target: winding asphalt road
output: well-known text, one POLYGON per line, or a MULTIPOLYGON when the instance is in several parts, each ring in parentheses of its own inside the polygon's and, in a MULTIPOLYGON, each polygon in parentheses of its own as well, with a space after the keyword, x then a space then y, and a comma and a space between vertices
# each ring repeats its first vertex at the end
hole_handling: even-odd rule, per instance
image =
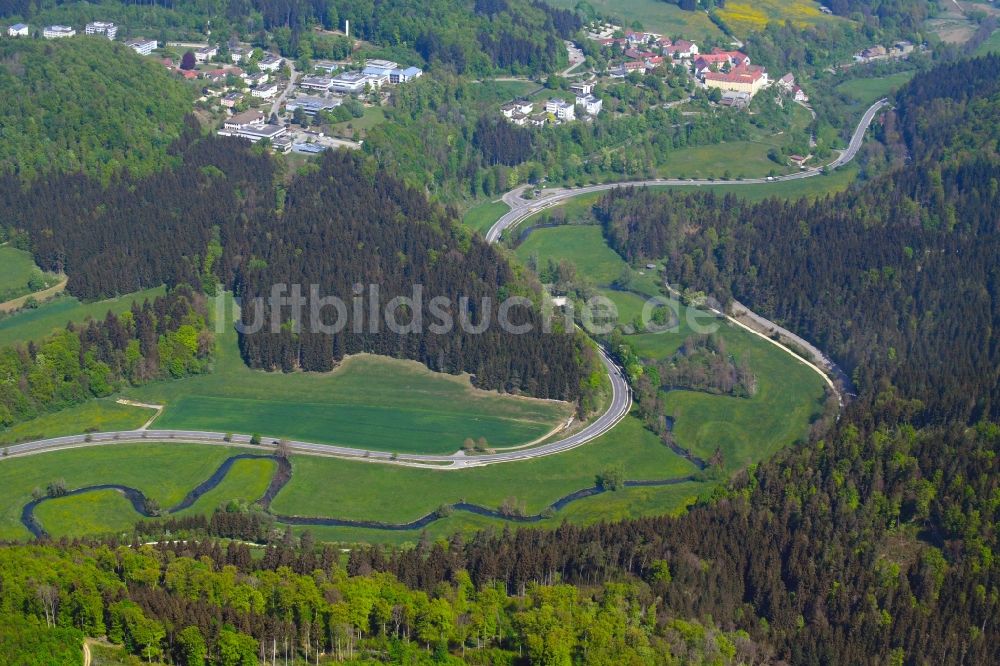
MULTIPOLYGON (((609 375, 612 387, 612 401, 608 410, 581 430, 562 439, 527 449, 472 456, 466 456, 462 451, 452 455, 435 455, 395 453, 291 440, 284 440, 291 451, 300 454, 354 459, 390 464, 448 470, 527 460, 564 452, 585 444, 610 430, 629 413, 632 403, 632 394, 620 368, 601 350, 600 355, 609 375)), ((65 449, 122 443, 165 442, 173 441, 228 446, 252 446, 249 435, 235 434, 230 437, 223 433, 202 431, 160 430, 139 430, 75 435, 34 441, 9 446, 0 461, 19 456, 65 449)), ((572 197, 619 187, 656 185, 679 186, 719 184, 765 184, 813 177, 823 173, 819 168, 770 179, 751 179, 740 181, 697 181, 660 179, 598 185, 580 188, 553 190, 540 199, 528 201, 521 198, 524 187, 505 194, 503 200, 512 208, 488 232, 486 238, 489 243, 496 243, 503 233, 539 211, 572 197)), ((847 149, 827 166, 834 168, 847 164, 855 157, 862 144, 865 133, 876 115, 888 102, 884 98, 871 106, 858 124, 847 149)), ((267 447, 275 446, 278 442, 269 438, 264 441, 267 447)))
POLYGON ((858 124, 846 149, 834 160, 823 168, 813 168, 782 176, 739 180, 712 180, 654 179, 601 184, 575 188, 563 188, 547 190, 543 196, 530 200, 523 199, 521 195, 529 186, 522 186, 505 194, 502 199, 511 209, 490 228, 486 235, 487 242, 496 243, 504 232, 515 227, 532 215, 577 196, 622 187, 665 186, 744 185, 764 185, 816 177, 822 174, 825 168, 834 169, 845 165, 854 159, 863 144, 865 134, 879 111, 888 104, 888 100, 882 99, 869 107, 858 124))

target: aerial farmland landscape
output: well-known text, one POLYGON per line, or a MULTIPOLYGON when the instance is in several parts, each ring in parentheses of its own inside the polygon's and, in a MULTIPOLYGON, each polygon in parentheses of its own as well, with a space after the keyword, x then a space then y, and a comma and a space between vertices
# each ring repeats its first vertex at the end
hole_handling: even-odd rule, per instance
POLYGON ((995 523, 1000 519, 1000 189, 1000 9, 985 0, 387 0, 99 2, 0 0, 0 598, 0 663, 21 666, 262 666, 324 664, 995 664, 1000 636, 1000 567, 995 523))

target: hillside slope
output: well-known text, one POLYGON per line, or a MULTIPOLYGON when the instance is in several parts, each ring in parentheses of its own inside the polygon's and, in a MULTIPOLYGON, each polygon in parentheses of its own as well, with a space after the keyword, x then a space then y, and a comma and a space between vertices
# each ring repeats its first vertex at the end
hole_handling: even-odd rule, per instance
POLYGON ((0 119, 0 170, 28 179, 53 171, 82 171, 100 178, 124 169, 145 174, 159 167, 164 162, 168 145, 179 136, 184 117, 191 107, 191 92, 185 85, 173 79, 162 67, 140 58, 125 46, 100 39, 78 38, 56 42, 24 39, 0 41, 0 119))

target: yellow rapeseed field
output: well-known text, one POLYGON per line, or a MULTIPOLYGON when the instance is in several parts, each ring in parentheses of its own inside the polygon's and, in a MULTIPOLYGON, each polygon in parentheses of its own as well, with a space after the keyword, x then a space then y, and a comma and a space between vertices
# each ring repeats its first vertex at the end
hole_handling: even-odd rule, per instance
POLYGON ((728 0, 725 8, 718 11, 720 15, 737 34, 763 30, 770 21, 782 22, 789 20, 799 27, 816 24, 824 20, 832 20, 832 18, 820 12, 818 3, 813 0, 728 0))

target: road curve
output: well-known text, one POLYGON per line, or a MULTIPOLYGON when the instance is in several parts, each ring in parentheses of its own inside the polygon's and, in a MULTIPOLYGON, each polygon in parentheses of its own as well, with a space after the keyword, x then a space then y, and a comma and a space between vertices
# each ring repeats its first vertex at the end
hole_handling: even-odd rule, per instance
MULTIPOLYGON (((612 389, 612 401, 607 411, 581 430, 562 439, 527 449, 471 456, 458 452, 452 455, 441 455, 394 453, 293 440, 284 440, 291 451, 298 454, 352 459, 389 464, 445 470, 452 470, 533 459, 564 452, 585 444, 609 431, 630 413, 633 396, 621 369, 601 348, 600 355, 610 378, 612 389)), ((0 461, 19 456, 58 450, 121 443, 166 442, 173 441, 226 446, 252 446, 250 435, 198 431, 142 429, 138 430, 74 435, 33 441, 9 446, 0 461)), ((486 236, 487 242, 496 243, 504 231, 513 228, 538 211, 575 196, 620 187, 655 185, 678 186, 716 184, 720 181, 698 181, 658 179, 608 184, 554 191, 542 199, 525 202, 519 195, 523 188, 505 194, 503 199, 512 209, 492 226, 486 236)), ((858 125, 847 149, 828 166, 835 168, 848 163, 855 157, 862 144, 864 135, 878 111, 888 103, 884 98, 871 106, 858 125)), ((729 184, 762 184, 813 177, 822 173, 818 168, 782 177, 725 182, 729 184)), ((274 447, 278 440, 266 437, 263 446, 274 447)))
POLYGON ((764 185, 815 177, 822 174, 825 168, 833 169, 846 165, 855 158, 863 143, 865 134, 879 111, 888 104, 888 99, 882 99, 869 107, 858 124, 846 149, 834 160, 825 167, 808 169, 784 176, 738 180, 707 180, 655 179, 599 184, 584 187, 555 189, 539 199, 523 200, 520 195, 528 186, 522 186, 505 194, 502 199, 511 209, 490 228, 485 237, 487 242, 496 243, 504 232, 517 226, 526 219, 537 213, 574 197, 591 193, 605 191, 620 187, 665 186, 742 185, 764 185))
MULTIPOLYGON (((425 467, 442 470, 459 469, 526 460, 568 451, 589 442, 610 430, 630 412, 632 395, 621 369, 600 349, 601 359, 611 379, 612 389, 612 403, 606 412, 577 432, 559 440, 527 449, 469 456, 461 452, 450 455, 396 453, 293 440, 283 440, 292 452, 300 454, 344 458, 415 467, 425 467)), ((19 456, 67 449, 124 443, 167 442, 173 441, 226 446, 252 446, 250 435, 201 431, 140 429, 139 430, 73 435, 16 444, 5 448, 6 454, 0 461, 19 456)), ((263 439, 263 447, 274 447, 279 440, 268 437, 263 439)))

